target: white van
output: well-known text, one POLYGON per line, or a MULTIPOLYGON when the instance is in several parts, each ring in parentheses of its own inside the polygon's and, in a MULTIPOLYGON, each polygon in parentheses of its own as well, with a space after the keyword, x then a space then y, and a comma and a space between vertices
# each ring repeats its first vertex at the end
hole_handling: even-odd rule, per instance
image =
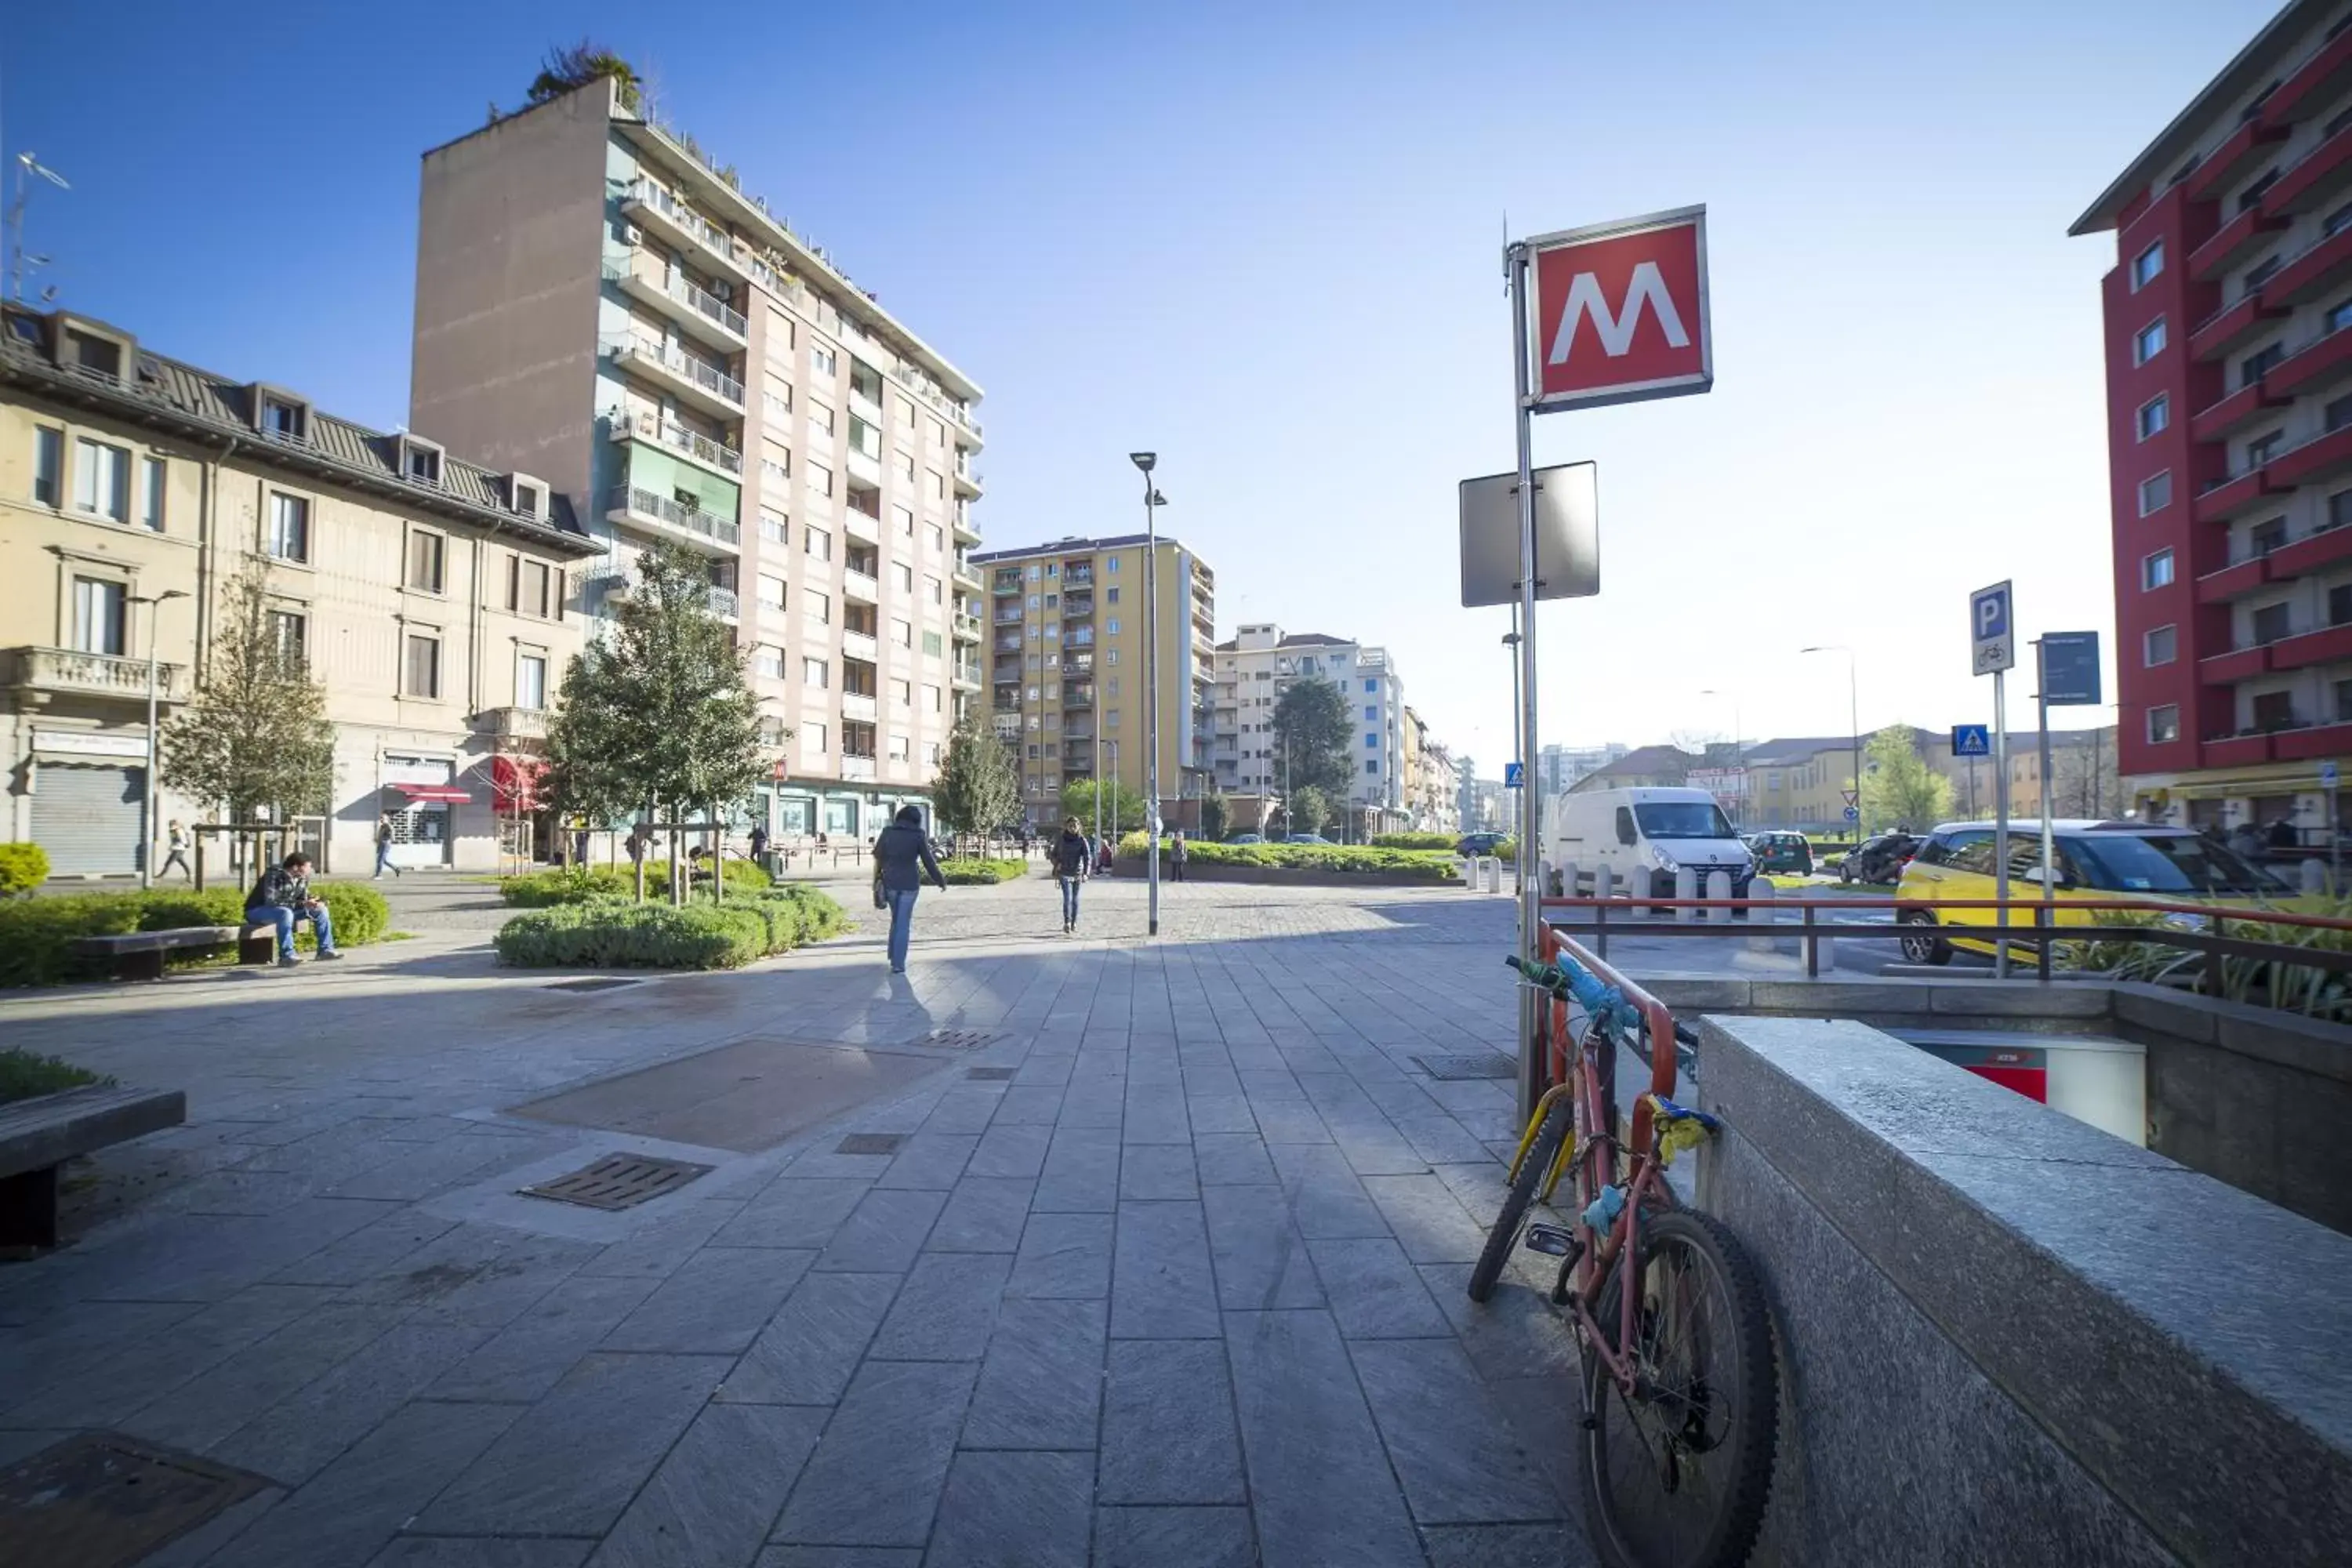
POLYGON ((1585 877, 1604 863, 1612 868, 1617 885, 1635 896, 1671 898, 1675 892, 1675 872, 1685 868, 1697 873, 1699 896, 1704 897, 1707 874, 1719 869, 1730 874, 1733 898, 1747 898, 1755 859, 1708 791, 1685 787, 1650 787, 1563 793, 1546 805, 1542 855, 1555 868, 1573 863, 1585 877))

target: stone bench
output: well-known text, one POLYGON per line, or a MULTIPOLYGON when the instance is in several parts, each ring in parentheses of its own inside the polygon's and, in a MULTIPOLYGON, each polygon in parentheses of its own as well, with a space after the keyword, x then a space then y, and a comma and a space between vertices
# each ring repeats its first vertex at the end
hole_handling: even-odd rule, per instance
POLYGON ((234 944, 238 947, 240 964, 268 964, 276 959, 276 926, 269 922, 248 922, 239 925, 201 926, 79 938, 69 948, 77 955, 107 959, 111 978, 162 979, 166 953, 173 951, 208 951, 234 944))
POLYGON ((182 1090, 163 1091, 91 1085, 0 1105, 0 1249, 55 1247, 57 1240, 57 1170, 68 1160, 184 1121, 185 1098, 182 1090))

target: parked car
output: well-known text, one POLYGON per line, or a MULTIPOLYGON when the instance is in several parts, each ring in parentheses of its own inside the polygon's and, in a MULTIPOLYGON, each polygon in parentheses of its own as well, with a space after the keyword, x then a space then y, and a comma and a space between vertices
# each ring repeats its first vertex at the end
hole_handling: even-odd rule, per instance
MULTIPOLYGON (((2135 822, 2070 819, 2053 823, 2058 877, 2052 889, 2054 925, 2098 924, 2102 911, 2063 907, 2070 901, 2120 899, 2235 904, 2290 897, 2294 889, 2283 879, 2194 831, 2135 822)), ((1898 899, 1992 900, 1998 896, 1996 824, 1979 821, 1939 825, 1902 871, 1898 899)), ((1947 963, 1955 947, 1990 955, 1992 942, 1936 931, 1995 923, 1999 911, 1991 909, 1918 908, 1900 910, 1898 923, 1916 931, 1901 938, 1903 954, 1909 963, 1947 963)), ((2044 880, 2038 823, 2012 822, 2010 830, 2010 889, 2012 900, 2037 897, 2044 880)))
POLYGON ((1293 845, 1330 846, 1334 842, 1318 834, 1296 833, 1286 836, 1284 843, 1293 845))
POLYGON ((1917 836, 1901 831, 1873 836, 1847 853, 1840 868, 1841 879, 1846 883, 1895 884, 1921 842, 1917 836))
POLYGON ((1228 836, 1223 842, 1231 845, 1256 845, 1267 842, 1260 833, 1251 832, 1244 832, 1228 836))
POLYGON ((1465 834, 1457 842, 1454 847, 1455 854, 1465 858, 1491 856, 1495 854, 1498 846, 1509 837, 1506 833, 1481 830, 1465 834))
POLYGON ((1810 844, 1804 834, 1790 831, 1765 831, 1749 835, 1746 840, 1759 872, 1811 875, 1815 868, 1810 844))

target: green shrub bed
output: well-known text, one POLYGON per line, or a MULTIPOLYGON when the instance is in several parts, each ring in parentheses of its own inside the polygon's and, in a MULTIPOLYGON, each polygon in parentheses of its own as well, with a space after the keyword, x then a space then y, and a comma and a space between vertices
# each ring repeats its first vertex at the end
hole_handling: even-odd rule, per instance
POLYGON ((714 969, 736 967, 836 933, 849 923, 838 902, 818 890, 796 885, 729 898, 723 904, 671 905, 601 897, 530 910, 509 919, 493 941, 501 962, 519 967, 577 966, 714 969))
POLYGON ((992 885, 1022 877, 1027 869, 1027 862, 1015 858, 954 858, 940 862, 942 877, 949 885, 992 885))
MULTIPOLYGON (((636 885, 635 868, 625 865, 550 868, 499 879, 500 898, 510 907, 530 909, 553 907, 604 897, 634 898, 636 885)), ((728 893, 765 891, 775 884, 765 870, 751 861, 731 858, 725 861, 723 885, 728 893)), ((649 897, 663 895, 668 886, 669 862, 666 859, 646 861, 645 884, 649 897)))
POLYGON ((1438 850, 1451 852, 1458 842, 1461 836, 1438 832, 1401 832, 1375 835, 1370 841, 1371 847, 1403 850, 1438 850))
MULTIPOLYGON (((14 900, 0 904, 0 986, 42 985, 98 977, 105 965, 77 958, 68 950, 79 938, 196 926, 241 924, 244 921, 244 892, 233 887, 203 890, 162 889, 144 891, 111 891, 14 900)), ((389 908, 379 892, 362 883, 321 882, 312 889, 327 906, 341 946, 361 946, 383 940, 389 927, 389 908)), ((184 964, 207 962, 200 956, 168 954, 166 962, 184 964)), ((306 948, 316 945, 309 926, 300 929, 299 942, 306 948)))
POLYGON ((111 1085, 115 1080, 55 1058, 44 1057, 19 1049, 0 1049, 0 1104, 92 1085, 111 1085))
MULTIPOLYGON (((1452 880, 1457 876, 1458 863, 1449 852, 1398 849, 1370 847, 1270 844, 1246 845, 1188 844, 1189 863, 1202 866, 1232 866, 1272 869, 1391 876, 1433 880, 1452 880)), ((1117 855, 1121 863, 1140 860, 1150 850, 1146 836, 1139 831, 1121 839, 1117 855)), ((1165 866, 1168 851, 1163 844, 1162 859, 1165 866)))

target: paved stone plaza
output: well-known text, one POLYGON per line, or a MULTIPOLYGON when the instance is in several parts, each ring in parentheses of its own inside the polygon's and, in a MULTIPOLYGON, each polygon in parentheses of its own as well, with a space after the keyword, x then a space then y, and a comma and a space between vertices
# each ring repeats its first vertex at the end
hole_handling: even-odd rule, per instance
POLYGON ((918 1564, 1485 1568, 1588 1561, 1575 1516, 1570 1350, 1525 1279, 1477 1309, 1462 1293, 1516 1129, 1507 1081, 1432 1076, 1418 1058, 1496 1052, 1509 1040, 1509 900, 1446 890, 1170 887, 1160 941, 1145 943, 1140 885, 1093 884, 1080 937, 1063 939, 1049 882, 925 894, 910 975, 887 975, 869 910, 854 936, 740 973, 666 976, 588 993, 494 967, 482 942, 492 911, 399 921, 420 934, 328 970, 208 972, 153 984, 0 998, 0 1036, 142 1084, 188 1090, 189 1125, 93 1160, 68 1199, 75 1246, 0 1269, 0 1465, 82 1429, 109 1429, 253 1473, 269 1484, 152 1563, 908 1568, 918 1564), (517 1194, 620 1149, 713 1166, 677 1192, 614 1214, 517 1194), (880 1097, 792 1131, 817 1091, 856 1093, 864 1073, 880 1097), (683 1065, 520 1113, 525 1102, 674 1061, 683 1065), (892 1152, 840 1152, 851 1133, 898 1135, 892 1152))

